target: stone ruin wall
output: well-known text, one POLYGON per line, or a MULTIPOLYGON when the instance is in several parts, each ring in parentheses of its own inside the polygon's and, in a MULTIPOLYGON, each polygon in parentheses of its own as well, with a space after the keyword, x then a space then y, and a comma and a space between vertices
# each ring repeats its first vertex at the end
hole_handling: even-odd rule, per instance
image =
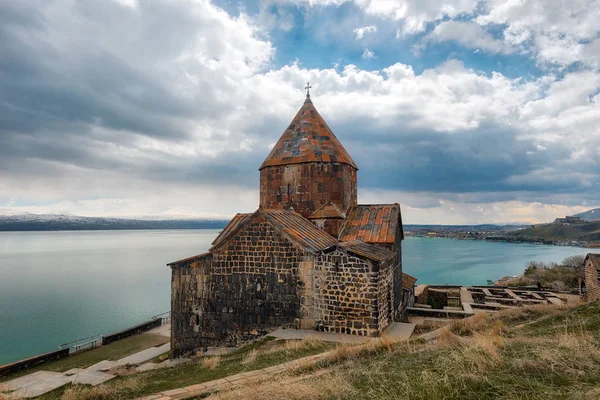
POLYGON ((377 336, 389 322, 385 315, 380 319, 381 312, 386 313, 387 308, 380 308, 380 296, 379 285, 383 283, 388 289, 388 284, 392 279, 389 268, 385 269, 385 278, 381 280, 379 271, 375 268, 371 262, 348 254, 340 249, 317 257, 314 264, 314 312, 316 317, 314 329, 324 332, 333 332, 351 334, 363 336, 377 336))
POLYGON ((194 349, 218 345, 235 345, 240 342, 266 333, 281 326, 300 327, 301 308, 307 306, 301 301, 307 288, 299 273, 299 266, 311 267, 312 263, 305 253, 296 248, 261 217, 244 225, 238 233, 212 250, 212 260, 199 268, 174 268, 172 288, 173 334, 178 340, 172 342, 174 357, 194 349))
POLYGON ((356 170, 347 164, 331 163, 301 163, 284 166, 276 166, 266 167, 260 171, 260 207, 267 209, 293 209, 305 217, 309 216, 320 207, 329 201, 337 205, 344 213, 351 207, 357 205, 357 179, 356 170))
POLYGON ((586 298, 587 301, 593 301, 600 300, 600 287, 599 274, 592 261, 588 259, 586 262, 584 271, 585 273, 585 281, 587 293, 586 298))

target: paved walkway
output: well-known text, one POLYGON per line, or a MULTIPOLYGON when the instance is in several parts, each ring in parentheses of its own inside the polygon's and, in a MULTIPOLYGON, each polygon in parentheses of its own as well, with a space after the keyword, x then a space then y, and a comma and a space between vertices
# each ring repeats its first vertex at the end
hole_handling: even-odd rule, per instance
MULTIPOLYGON (((297 339, 315 339, 321 341, 351 344, 358 344, 365 343, 373 339, 372 337, 360 336, 337 333, 321 332, 310 330, 282 329, 280 328, 266 336, 274 337, 278 339, 292 340, 297 339)), ((384 333, 392 342, 396 342, 409 339, 415 327, 415 324, 394 322, 389 326, 384 333)))
POLYGON ((280 328, 275 331, 268 334, 267 336, 273 337, 284 340, 300 340, 313 339, 321 341, 341 343, 352 344, 360 344, 369 341, 371 338, 363 336, 350 335, 338 333, 320 332, 310 330, 284 329, 280 328))
MULTIPOLYGON (((40 371, 0 384, 0 392, 10 392, 10 396, 15 399, 36 397, 44 394, 56 389, 69 383, 78 384, 87 384, 95 386, 114 378, 115 375, 104 372, 113 368, 127 365, 128 364, 141 364, 160 355, 167 353, 170 349, 170 342, 161 346, 148 348, 139 352, 115 361, 108 360, 104 360, 85 369, 74 368, 63 373, 59 372, 44 371, 40 371)), ((148 363, 153 365, 146 367, 142 370, 170 367, 187 360, 183 359, 180 360, 168 360, 158 364, 148 363)), ((165 329, 153 332, 156 334, 164 335, 165 329)), ((165 331, 170 334, 168 330, 165 331)))
POLYGON ((140 364, 166 353, 170 350, 170 342, 157 347, 152 347, 115 361, 104 360, 87 368, 87 370, 96 371, 107 371, 113 368, 130 364, 140 364))

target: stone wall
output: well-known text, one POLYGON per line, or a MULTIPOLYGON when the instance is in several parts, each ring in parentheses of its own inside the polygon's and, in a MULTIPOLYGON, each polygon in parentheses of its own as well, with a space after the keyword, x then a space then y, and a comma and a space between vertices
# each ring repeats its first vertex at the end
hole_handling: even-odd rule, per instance
MULTIPOLYGON (((382 333, 392 321, 400 319, 400 307, 402 291, 401 280, 397 282, 400 286, 399 291, 395 286, 395 278, 397 270, 402 268, 396 262, 396 258, 393 258, 375 265, 375 270, 378 271, 378 304, 378 333, 382 333), (395 292, 399 293, 399 298, 395 298, 395 292)), ((400 271, 400 280, 402 274, 400 271)))
POLYGON ((201 335, 199 329, 199 320, 205 311, 204 303, 208 300, 209 278, 211 270, 212 254, 208 253, 201 257, 176 265, 172 266, 171 299, 171 342, 172 356, 176 357, 196 349, 201 346, 201 335))
MULTIPOLYGON (((17 372, 22 370, 31 368, 39 365, 45 363, 57 360, 63 358, 68 357, 70 353, 70 348, 66 348, 43 354, 32 357, 22 360, 0 366, 0 377, 6 376, 17 372)), ((0 398, 3 398, 1 393, 0 398)))
POLYGON ((314 263, 314 295, 315 329, 324 332, 335 332, 366 336, 377 336, 389 323, 389 313, 388 308, 390 292, 390 286, 392 281, 391 268, 386 266, 380 271, 385 271, 384 278, 380 280, 380 272, 379 266, 371 261, 362 259, 349 254, 341 250, 336 250, 317 257, 314 263))
POLYGON ((600 286, 599 275, 598 271, 591 260, 587 259, 585 266, 585 281, 587 293, 587 301, 593 301, 600 300, 600 286))
POLYGON ((306 290, 306 283, 299 278, 309 276, 305 273, 301 274, 298 267, 309 269, 312 265, 310 257, 303 251, 297 248, 261 216, 257 217, 246 224, 232 237, 211 250, 211 255, 184 268, 173 268, 172 303, 173 333, 172 346, 175 357, 197 348, 218 345, 233 345, 260 335, 281 326, 300 327, 302 299, 306 290))
POLYGON ((106 345, 125 338, 142 333, 161 326, 162 324, 162 319, 154 319, 117 332, 107 335, 102 336, 102 345, 106 345))
POLYGON ((401 227, 396 233, 396 243, 376 243, 377 246, 387 249, 396 253, 397 255, 393 262, 395 265, 391 271, 393 282, 392 281, 393 303, 393 307, 392 320, 397 322, 402 321, 404 317, 404 313, 402 305, 403 294, 402 289, 402 250, 401 246, 402 234, 401 227))
POLYGON ((445 290, 438 290, 430 288, 428 290, 428 295, 427 302, 423 304, 429 304, 432 300, 435 307, 433 308, 441 309, 445 306, 447 306, 448 300, 448 292, 445 290))
POLYGON ((346 164, 332 163, 302 163, 283 166, 264 167, 260 172, 260 207, 267 209, 293 209, 305 217, 309 216, 317 209, 329 201, 335 204, 346 213, 351 206, 357 205, 357 180, 356 169, 346 164))

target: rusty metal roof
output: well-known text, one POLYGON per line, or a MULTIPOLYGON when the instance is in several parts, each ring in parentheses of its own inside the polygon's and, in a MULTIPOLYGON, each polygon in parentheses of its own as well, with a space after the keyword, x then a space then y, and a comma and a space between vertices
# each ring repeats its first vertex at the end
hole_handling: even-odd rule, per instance
POLYGON ((354 207, 349 211, 348 216, 339 236, 339 241, 347 241, 360 240, 369 243, 381 243, 394 244, 396 240, 396 233, 399 228, 402 240, 402 226, 400 206, 397 204, 367 205, 359 205, 354 207))
POLYGON ((342 242, 338 245, 350 252, 369 259, 381 262, 389 259, 395 256, 396 253, 384 248, 374 245, 363 242, 361 241, 356 240, 352 241, 342 242))
POLYGON ((300 244, 309 251, 316 252, 333 246, 337 244, 337 239, 316 227, 313 223, 294 211, 267 209, 261 211, 265 217, 294 241, 300 244))
POLYGON ((329 201, 323 205, 308 217, 310 219, 320 219, 337 218, 344 219, 345 215, 336 205, 329 201))
POLYGON ((402 273, 402 287, 409 290, 413 288, 417 280, 417 278, 416 278, 404 273, 402 273))
POLYGON ((308 95, 303 105, 259 169, 271 166, 294 164, 312 162, 325 162, 344 163, 358 169, 355 163, 315 108, 308 95))
POLYGON ((189 262, 192 262, 201 259, 210 255, 212 254, 210 252, 206 252, 201 254, 190 257, 176 261, 167 264, 167 266, 172 266, 189 262))
POLYGON ((213 246, 217 246, 225 240, 242 224, 254 214, 250 213, 245 213, 247 214, 237 213, 234 217, 222 231, 212 243, 213 246))

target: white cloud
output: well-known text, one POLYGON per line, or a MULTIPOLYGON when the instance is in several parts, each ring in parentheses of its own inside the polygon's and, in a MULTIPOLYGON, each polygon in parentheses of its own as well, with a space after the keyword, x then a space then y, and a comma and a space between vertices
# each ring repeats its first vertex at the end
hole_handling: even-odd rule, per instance
MULTIPOLYGON (((506 25, 504 32, 505 41, 510 45, 523 45, 524 50, 531 51, 541 65, 568 65, 575 62, 590 63, 590 57, 586 57, 586 53, 590 53, 590 42, 598 37, 600 33, 600 6, 596 0, 576 0, 570 1, 548 0, 509 1, 503 0, 487 0, 482 2, 485 10, 483 14, 476 17, 475 21, 483 26, 494 25, 506 25)), ((597 65, 598 59, 592 56, 591 61, 597 65)))
POLYGON ((445 17, 453 18, 463 13, 468 13, 472 11, 477 4, 477 0, 355 0, 356 4, 363 9, 366 13, 398 21, 402 21, 403 25, 402 32, 406 34, 412 34, 424 31, 427 23, 434 21, 443 19, 445 17))
POLYGON ((377 27, 374 25, 368 25, 370 26, 366 26, 354 29, 354 33, 356 34, 356 40, 360 40, 364 37, 365 33, 373 33, 377 32, 377 27))
MULTIPOLYGON (((21 96, 5 96, 12 108, 7 117, 19 116, 21 125, 30 120, 15 112, 27 109, 27 117, 45 116, 40 126, 16 135, 10 143, 5 135, 0 153, 0 206, 47 212, 55 210, 87 215, 131 215, 165 213, 218 214, 252 211, 258 204, 258 166, 302 103, 305 81, 313 83, 312 100, 346 146, 357 156, 370 151, 401 172, 428 168, 442 154, 466 154, 473 160, 500 159, 519 164, 502 183, 514 190, 510 201, 496 188, 470 188, 486 199, 468 199, 455 193, 394 191, 361 190, 361 201, 398 201, 406 205, 406 222, 504 222, 526 218, 525 210, 539 220, 568 213, 594 197, 599 183, 600 74, 595 70, 569 72, 529 80, 509 78, 501 74, 473 70, 454 59, 416 73, 411 65, 396 63, 372 72, 350 64, 337 69, 302 68, 300 62, 278 68, 270 65, 276 50, 261 28, 247 14, 233 17, 207 1, 139 2, 132 8, 105 1, 76 3, 64 0, 39 8, 43 29, 26 30, 10 24, 16 49, 35 49, 36 69, 46 73, 36 77, 40 92, 29 92, 30 76, 25 76, 21 96), (564 200, 542 191, 553 182, 590 189, 564 200), (53 108, 24 107, 19 98, 67 99, 66 105, 52 103, 53 108), (439 153, 403 159, 396 150, 415 151, 432 148, 439 153), (523 187, 539 185, 540 194, 524 193, 523 187), (568 210, 555 208, 560 199, 570 203, 568 210), (500 149, 509 140, 514 148, 500 149), (103 23, 110 18, 110 29, 103 23)), ((451 21, 441 23, 431 32, 442 40, 456 40, 466 46, 501 53, 537 38, 539 32, 508 21, 503 45, 471 23, 451 21)), ((447 2, 448 7, 434 7, 433 2, 361 2, 356 3, 368 13, 402 21, 418 31, 429 22, 471 11, 473 2, 447 2)), ((598 40, 584 43, 573 58, 593 59, 598 40)), ((484 27, 503 19, 496 15, 477 21, 484 27)), ((17 79, 1 82, 3 88, 12 88, 17 79)), ((439 181, 450 179, 440 170, 439 181)), ((366 48, 367 57, 376 56, 366 48)))
POLYGON ((596 68, 600 65, 600 23, 600 5, 597 0, 574 0, 570 1, 558 0, 306 0, 288 0, 297 3, 304 3, 313 6, 337 6, 351 1, 367 15, 398 22, 397 37, 425 32, 428 24, 438 24, 433 32, 427 36, 430 41, 454 40, 470 48, 478 48, 496 53, 518 52, 535 58, 542 68, 562 67, 577 63, 596 68), (496 30, 501 27, 502 37, 494 37, 485 29, 496 30), (475 24, 482 28, 477 30, 475 24))
POLYGON ((381 202, 400 202, 404 224, 430 224, 434 223, 453 224, 481 224, 490 223, 503 224, 510 223, 515 224, 542 223, 551 221, 558 217, 580 213, 588 210, 593 207, 588 205, 570 206, 562 204, 534 202, 529 202, 514 200, 502 202, 466 202, 462 201, 451 194, 412 193, 408 192, 377 190, 365 190, 359 194, 359 203, 367 204, 381 202))
POLYGON ((478 0, 288 0, 286 1, 298 4, 305 3, 312 7, 325 6, 339 6, 345 3, 353 2, 358 7, 363 10, 366 14, 394 21, 399 21, 403 24, 400 31, 403 34, 413 34, 425 31, 427 23, 447 18, 453 18, 462 14, 471 13, 478 4, 478 0))
POLYGON ((372 59, 376 58, 375 54, 367 48, 366 47, 364 51, 362 54, 361 58, 364 59, 372 59))
POLYGON ((439 24, 421 40, 420 45, 416 47, 417 51, 421 47, 426 46, 431 43, 438 43, 446 41, 454 41, 470 49, 484 50, 491 53, 508 53, 513 50, 501 40, 496 39, 479 25, 473 22, 465 21, 456 21, 450 20, 439 24))

